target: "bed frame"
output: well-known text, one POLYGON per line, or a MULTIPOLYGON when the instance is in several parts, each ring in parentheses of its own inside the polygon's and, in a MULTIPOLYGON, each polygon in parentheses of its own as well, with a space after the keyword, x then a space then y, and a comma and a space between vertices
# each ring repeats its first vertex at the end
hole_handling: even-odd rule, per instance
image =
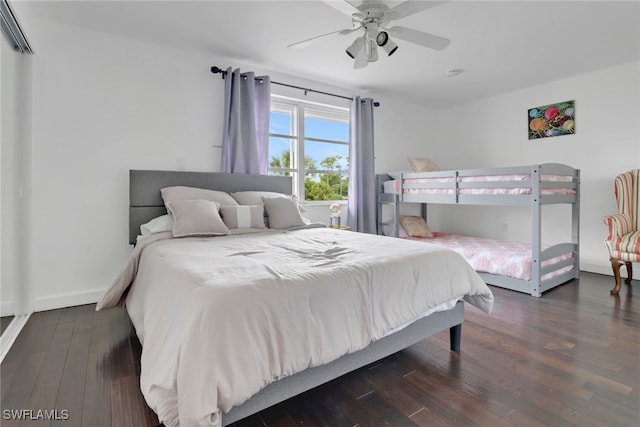
MULTIPOLYGON (((401 330, 376 341, 360 351, 346 355, 328 364, 308 369, 272 383, 241 405, 233 408, 221 417, 225 426, 359 368, 388 356, 440 332, 449 329, 450 347, 453 352, 460 352, 461 328, 464 317, 464 304, 460 300, 453 309, 435 313, 418 320, 401 330)), ((161 188, 177 185, 195 187, 230 192, 251 190, 280 192, 287 194, 291 194, 292 184, 290 177, 177 171, 156 171, 130 170, 129 243, 134 244, 141 225, 158 216, 166 213, 160 192, 161 188)))
POLYGON ((377 175, 378 234, 382 234, 385 226, 391 226, 396 238, 399 234, 400 203, 420 203, 423 218, 427 218, 427 204, 454 204, 498 206, 529 206, 531 211, 532 277, 530 281, 481 272, 478 272, 486 283, 530 294, 539 298, 543 292, 579 276, 580 170, 561 164, 541 164, 516 167, 503 167, 499 168, 458 170, 418 173, 401 173, 399 178, 401 183, 400 194, 384 193, 384 182, 393 179, 387 174, 377 175), (541 237, 542 205, 563 204, 571 204, 571 242, 558 244, 542 250, 541 237), (530 194, 506 195, 476 194, 466 194, 460 192, 465 189, 514 188, 527 188, 531 188, 530 194), (460 178, 497 175, 517 175, 530 175, 530 180, 461 182, 460 178), (569 252, 573 253, 571 258, 542 268, 544 261, 569 252), (540 280, 545 274, 558 270, 570 264, 573 268, 569 271, 549 279, 540 280), (420 179, 422 178, 445 178, 447 182, 407 183, 405 179, 420 179), (447 190, 449 194, 403 193, 408 190, 425 190, 430 189, 447 190), (391 221, 383 221, 383 205, 393 205, 393 214, 391 221), (556 175, 571 178, 566 182, 543 180, 545 175, 556 175), (574 194, 542 194, 545 189, 572 190, 574 194))

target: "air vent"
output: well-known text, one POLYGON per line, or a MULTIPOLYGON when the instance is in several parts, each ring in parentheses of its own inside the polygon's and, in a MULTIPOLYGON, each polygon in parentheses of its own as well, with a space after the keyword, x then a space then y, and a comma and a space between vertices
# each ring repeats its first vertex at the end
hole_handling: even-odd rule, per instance
POLYGON ((33 52, 12 10, 11 9, 7 0, 0 0, 0 28, 5 38, 13 48, 15 50, 22 53, 33 53, 33 52))

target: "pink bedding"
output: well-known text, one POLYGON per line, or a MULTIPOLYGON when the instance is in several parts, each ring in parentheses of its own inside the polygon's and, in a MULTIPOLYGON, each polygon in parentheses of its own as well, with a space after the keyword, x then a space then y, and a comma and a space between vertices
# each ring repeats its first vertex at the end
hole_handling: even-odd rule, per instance
MULTIPOLYGON (((531 245, 527 243, 514 242, 434 232, 434 238, 406 237, 407 239, 431 243, 451 249, 463 256, 476 271, 511 277, 528 281, 531 280, 531 245)), ((546 280, 557 276, 572 269, 572 266, 567 266, 542 276, 541 280, 546 280)), ((542 266, 544 267, 572 257, 571 252, 543 262, 542 266)))

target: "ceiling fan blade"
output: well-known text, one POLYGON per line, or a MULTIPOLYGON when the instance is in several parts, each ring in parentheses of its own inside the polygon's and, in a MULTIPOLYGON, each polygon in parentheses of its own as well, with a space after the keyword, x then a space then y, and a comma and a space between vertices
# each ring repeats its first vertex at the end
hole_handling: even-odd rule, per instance
POLYGON ((400 26, 395 26, 388 29, 388 32, 396 38, 400 39, 436 50, 444 50, 451 42, 449 39, 423 32, 400 26))
POLYGON ((313 37, 302 41, 291 44, 287 46, 288 48, 297 49, 306 47, 322 39, 338 35, 346 35, 351 33, 359 29, 359 27, 354 29, 346 29, 332 32, 313 37))
POLYGON ((348 16, 350 16, 356 13, 361 13, 361 11, 355 6, 345 0, 323 0, 323 4, 324 3, 333 8, 348 16))
POLYGON ((446 3, 446 1, 406 1, 389 10, 385 16, 392 20, 395 19, 400 19, 405 17, 436 6, 446 3))

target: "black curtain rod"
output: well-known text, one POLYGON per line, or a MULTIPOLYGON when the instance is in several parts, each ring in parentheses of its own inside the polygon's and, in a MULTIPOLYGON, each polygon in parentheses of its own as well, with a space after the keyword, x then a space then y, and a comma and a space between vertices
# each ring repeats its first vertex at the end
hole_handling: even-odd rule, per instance
MULTIPOLYGON (((306 93, 311 92, 331 96, 349 100, 353 100, 353 98, 341 95, 331 93, 293 85, 279 82, 275 81, 271 81, 272 84, 274 84, 291 88, 302 90, 306 93)), ((211 66, 211 72, 215 74, 221 73, 223 80, 228 72, 222 69, 217 66, 211 66)), ((373 104, 376 108, 381 104, 374 100, 373 104)))

